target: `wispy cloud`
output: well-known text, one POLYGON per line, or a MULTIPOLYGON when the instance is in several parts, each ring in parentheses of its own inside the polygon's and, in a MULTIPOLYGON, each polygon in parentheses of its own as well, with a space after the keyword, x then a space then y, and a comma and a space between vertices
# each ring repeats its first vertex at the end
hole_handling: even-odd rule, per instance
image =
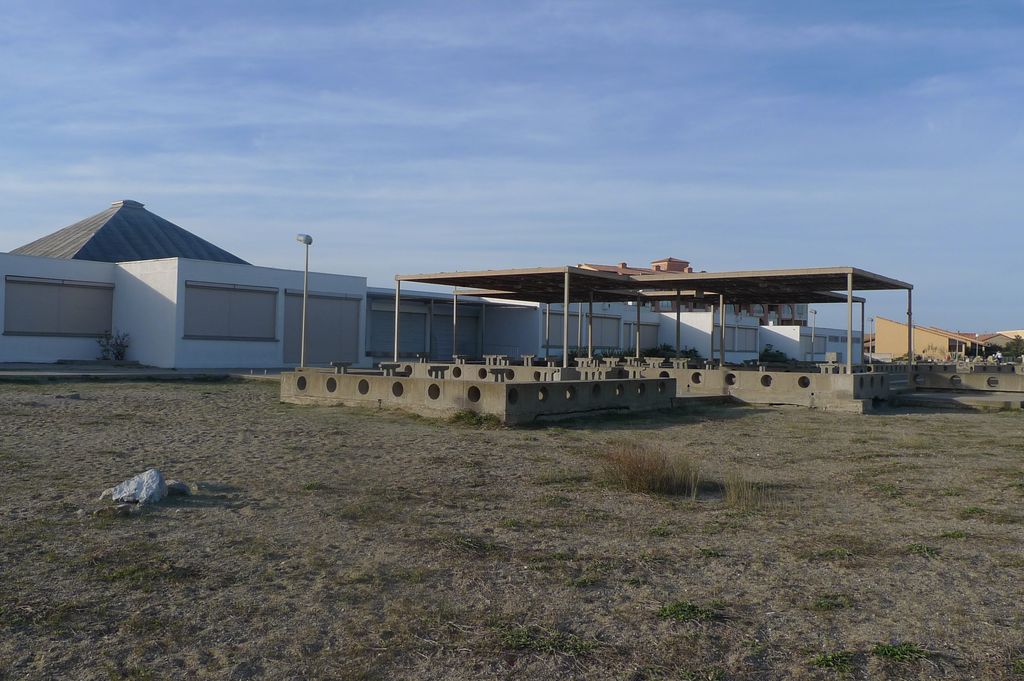
MULTIPOLYGON (((36 2, 5 7, 0 46, 0 250, 8 250, 124 197, 142 200, 159 213, 262 265, 291 266, 278 241, 299 225, 318 234, 316 259, 324 269, 366 274, 382 285, 397 271, 516 265, 587 260, 633 260, 673 253, 710 269, 850 262, 912 280, 955 269, 970 278, 970 255, 985 254, 986 272, 1008 260, 1004 252, 991 253, 984 244, 1016 232, 1024 201, 1014 182, 1022 173, 1024 17, 1020 7, 980 8, 973 3, 873 8, 856 4, 800 3, 768 9, 740 2, 649 3, 566 2, 418 4, 262 3, 81 4, 36 2), (907 253, 927 254, 920 266, 907 253)), ((970 312, 991 327, 1000 307, 970 312)), ((937 325, 948 312, 938 300, 931 307, 937 325)))

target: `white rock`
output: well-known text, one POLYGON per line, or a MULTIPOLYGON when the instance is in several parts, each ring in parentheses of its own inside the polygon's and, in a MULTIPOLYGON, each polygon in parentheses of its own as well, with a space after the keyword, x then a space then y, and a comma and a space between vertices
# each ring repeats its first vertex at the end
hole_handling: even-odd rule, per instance
POLYGON ((100 499, 109 496, 116 502, 136 502, 140 504, 155 503, 167 495, 167 486, 160 471, 155 469, 150 469, 127 480, 114 487, 104 491, 100 499))

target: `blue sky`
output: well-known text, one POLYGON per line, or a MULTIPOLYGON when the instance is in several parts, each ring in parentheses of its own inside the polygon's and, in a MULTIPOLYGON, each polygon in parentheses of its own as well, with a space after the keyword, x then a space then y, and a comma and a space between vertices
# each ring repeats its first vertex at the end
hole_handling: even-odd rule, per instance
MULTIPOLYGON (((1024 1, 700 2, 58 2, 0 2, 0 251, 7 251, 128 197, 258 265, 302 267, 298 231, 314 234, 313 268, 368 276, 372 285, 389 285, 393 273, 682 258, 707 271, 852 264, 915 283, 915 315, 921 323, 971 330, 1024 327, 1020 274, 1024 201, 1024 1)), ((903 295, 871 294, 868 313, 898 318, 905 312, 903 295)), ((845 312, 834 306, 818 322, 841 324, 845 312)))

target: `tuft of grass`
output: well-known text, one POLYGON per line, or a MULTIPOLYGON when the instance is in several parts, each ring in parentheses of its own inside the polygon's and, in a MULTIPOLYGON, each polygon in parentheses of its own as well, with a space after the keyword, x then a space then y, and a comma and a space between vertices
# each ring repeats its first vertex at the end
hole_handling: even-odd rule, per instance
POLYGON ((829 593, 817 597, 813 603, 813 609, 821 611, 828 611, 847 608, 852 605, 852 599, 843 594, 829 593))
POLYGON ((702 621, 712 621, 720 619, 720 615, 715 609, 701 606, 688 601, 677 601, 661 607, 658 611, 658 618, 679 622, 702 621))
POLYGON ((612 485, 633 492, 668 495, 687 495, 694 499, 697 493, 699 480, 699 470, 691 460, 683 455, 653 449, 643 444, 634 442, 617 442, 605 452, 603 471, 605 479, 612 485))
POLYGON ((724 681, 726 678, 725 672, 718 668, 707 668, 705 669, 684 671, 680 678, 684 681, 724 681))
POLYGON ((178 582, 191 580, 198 576, 198 571, 193 568, 179 565, 167 560, 155 560, 146 562, 132 563, 101 574, 101 580, 109 582, 124 582, 134 586, 145 587, 164 582, 178 582))
POLYGON ((324 483, 319 481, 310 481, 302 485, 302 490, 309 492, 313 492, 324 491, 330 488, 324 483))
POLYGON ((898 498, 904 495, 901 488, 893 484, 881 484, 876 487, 876 490, 881 494, 889 498, 898 498))
POLYGON ((590 481, 591 477, 588 473, 568 471, 555 471, 542 474, 537 479, 537 484, 542 485, 564 485, 581 484, 590 481))
POLYGON ((1024 658, 1020 658, 1012 661, 1010 666, 1011 672, 1015 675, 1024 676, 1024 658))
POLYGON ((507 648, 513 650, 565 655, 573 657, 589 654, 597 645, 597 641, 584 639, 574 634, 549 630, 542 627, 517 625, 505 628, 501 632, 500 637, 502 645, 507 648))
POLYGON ((725 476, 724 485, 724 499, 727 506, 742 512, 750 513, 763 510, 773 510, 779 506, 776 496, 765 483, 759 483, 748 480, 736 471, 731 471, 725 476))
POLYGON ((939 549, 920 543, 913 543, 909 545, 907 550, 909 554, 917 555, 928 558, 933 558, 939 556, 939 549))
POLYGON ((500 428, 502 425, 500 418, 492 414, 483 414, 467 410, 461 410, 451 415, 448 419, 448 424, 481 429, 493 429, 500 428))
POLYGON ((1021 522, 1021 518, 1004 512, 993 511, 982 507, 973 506, 969 506, 961 509, 958 513, 958 517, 963 520, 980 519, 990 523, 1003 524, 1013 524, 1021 522))
POLYGON ((671 535, 671 531, 668 527, 663 525, 659 525, 654 527, 649 530, 649 535, 656 537, 667 537, 671 535))
POLYGON ((724 556, 724 553, 720 550, 712 548, 703 547, 698 549, 698 552, 701 557, 710 558, 719 558, 724 556))
POLYGON ((440 539, 441 546, 448 549, 456 552, 475 556, 482 557, 502 551, 505 547, 495 541, 469 535, 456 535, 440 539))
POLYGON ((843 673, 849 672, 853 670, 853 653, 848 651, 840 651, 838 652, 821 654, 814 658, 812 662, 815 666, 825 669, 831 669, 843 673))
POLYGON ((914 661, 926 658, 931 654, 928 651, 910 642, 902 642, 894 644, 877 644, 872 651, 874 655, 898 662, 907 662, 914 661))
POLYGON ((951 539, 964 539, 967 537, 967 533, 961 530, 943 531, 939 536, 942 538, 951 539))

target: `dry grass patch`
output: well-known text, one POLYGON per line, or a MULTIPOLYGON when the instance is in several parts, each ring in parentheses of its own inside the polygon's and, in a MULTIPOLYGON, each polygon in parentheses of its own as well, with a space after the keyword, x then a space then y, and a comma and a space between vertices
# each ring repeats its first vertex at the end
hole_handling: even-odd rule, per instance
POLYGON ((730 471, 724 478, 724 499, 727 506, 743 512, 751 512, 776 510, 780 508, 781 504, 776 493, 765 483, 748 480, 743 475, 736 471, 730 471))
POLYGON ((633 492, 667 495, 676 495, 696 497, 700 477, 698 468, 688 457, 634 442, 617 442, 610 445, 604 456, 603 472, 605 480, 615 486, 633 492))

